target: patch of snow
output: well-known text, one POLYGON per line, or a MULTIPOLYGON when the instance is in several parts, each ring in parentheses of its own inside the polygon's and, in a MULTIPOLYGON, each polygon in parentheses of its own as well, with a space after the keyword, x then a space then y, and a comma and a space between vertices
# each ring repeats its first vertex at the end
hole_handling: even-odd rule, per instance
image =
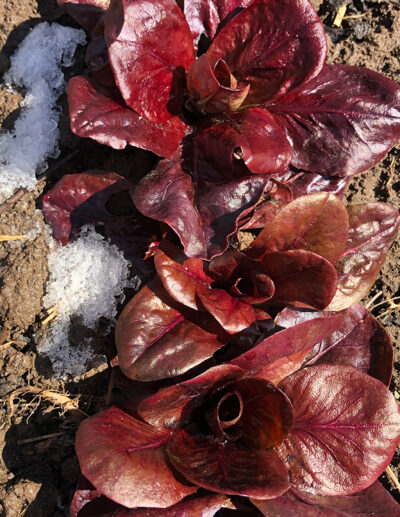
POLYGON ((10 197, 17 188, 24 187, 32 190, 36 183, 36 173, 45 167, 45 159, 58 156, 58 126, 59 112, 56 107, 56 102, 65 84, 62 67, 72 66, 76 46, 84 44, 86 40, 84 31, 62 26, 56 23, 50 24, 46 22, 37 25, 23 41, 11 59, 11 66, 5 78, 6 83, 11 87, 24 87, 27 93, 21 104, 23 110, 16 122, 13 131, 0 134, 0 202, 10 197))
POLYGON ((89 225, 83 228, 78 239, 63 246, 54 248, 49 255, 48 261, 50 275, 44 300, 44 308, 56 307, 58 315, 49 326, 49 330, 44 343, 38 346, 39 353, 48 357, 52 363, 54 376, 59 378, 71 374, 76 376, 85 373, 87 362, 93 358, 93 348, 85 342, 78 346, 69 343, 68 335, 72 318, 78 317, 87 328, 95 330, 100 316, 113 320, 117 313, 117 303, 122 300, 124 289, 130 285, 129 276, 129 263, 115 245, 111 245, 89 225))

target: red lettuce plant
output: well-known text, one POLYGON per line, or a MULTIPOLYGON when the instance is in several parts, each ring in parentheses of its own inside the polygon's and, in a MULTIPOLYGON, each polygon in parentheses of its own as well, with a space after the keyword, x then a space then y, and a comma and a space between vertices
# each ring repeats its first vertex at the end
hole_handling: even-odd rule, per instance
MULTIPOLYGON (((145 507, 165 508, 177 504, 200 487, 218 493, 252 497, 259 502, 272 499, 278 501, 290 488, 302 498, 346 496, 369 487, 387 466, 400 438, 400 416, 396 401, 382 382, 350 366, 326 364, 308 367, 286 376, 276 385, 270 381, 268 373, 254 375, 250 371, 233 364, 224 364, 210 369, 196 378, 165 388, 141 401, 134 416, 114 407, 85 420, 77 433, 76 448, 83 475, 96 487, 98 493, 127 508, 145 507)), ((266 372, 267 358, 259 364, 266 372)))
POLYGON ((162 243, 154 253, 154 262, 158 275, 158 281, 145 287, 127 304, 118 321, 116 331, 116 342, 121 370, 130 378, 149 381, 181 374, 214 355, 216 351, 240 332, 253 335, 252 343, 261 336, 269 317, 264 311, 278 305, 293 304, 321 310, 342 310, 350 307, 364 296, 376 278, 387 251, 395 236, 400 220, 397 210, 385 204, 376 203, 346 208, 338 198, 328 193, 319 193, 301 197, 279 209, 255 240, 242 253, 233 247, 209 262, 187 257, 170 243, 162 243), (201 333, 200 329, 206 330, 208 334, 201 333))
MULTIPOLYGON (((144 215, 168 223, 178 234, 188 256, 206 258, 222 253, 226 246, 226 237, 235 231, 237 218, 257 202, 265 189, 271 187, 268 177, 287 178, 288 165, 310 172, 333 176, 347 176, 366 169, 376 163, 400 137, 400 89, 396 83, 370 70, 342 65, 325 65, 326 41, 321 22, 307 0, 287 0, 283 2, 259 0, 204 0, 185 2, 182 10, 173 0, 164 0, 150 4, 137 0, 96 1, 84 2, 59 0, 93 35, 87 54, 87 63, 92 72, 91 82, 82 76, 73 78, 68 87, 72 128, 74 132, 119 149, 129 144, 148 149, 165 158, 153 172, 142 180, 134 192, 135 204, 144 215)), ((317 181, 314 175, 305 182, 317 181)))

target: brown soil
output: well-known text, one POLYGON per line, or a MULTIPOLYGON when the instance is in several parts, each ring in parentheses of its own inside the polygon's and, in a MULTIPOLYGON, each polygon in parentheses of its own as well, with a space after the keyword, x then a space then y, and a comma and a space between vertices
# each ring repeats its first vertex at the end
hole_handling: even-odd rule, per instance
MULTIPOLYGON (((68 504, 78 477, 78 466, 73 447, 74 432, 77 426, 76 415, 57 404, 35 394, 19 394, 15 401, 15 411, 11 415, 9 399, 14 390, 24 386, 32 386, 70 394, 74 401, 78 395, 80 408, 90 414, 105 406, 110 370, 105 364, 97 365, 85 375, 65 383, 51 380, 47 366, 36 355, 33 334, 40 328, 43 315, 42 297, 47 277, 47 249, 40 206, 40 191, 25 196, 0 216, 0 234, 20 234, 29 236, 19 241, 0 243, 0 442, 3 448, 0 463, 0 516, 62 517, 68 515, 68 504), (28 344, 4 344, 10 339, 20 339, 23 335, 28 344), (28 439, 50 434, 56 435, 32 441, 28 439)), ((369 67, 400 82, 400 7, 396 0, 350 0, 340 28, 333 28, 333 20, 342 0, 312 0, 330 36, 328 61, 369 67)), ((64 174, 94 168, 107 170, 112 166, 115 171, 134 178, 140 171, 136 168, 140 158, 141 170, 150 167, 153 161, 149 153, 129 149, 123 154, 90 141, 84 141, 71 134, 68 123, 65 95, 60 101, 63 112, 60 122, 61 138, 61 154, 57 161, 50 161, 46 189, 64 174), (60 160, 65 158, 67 162, 59 166, 60 160)), ((0 5, 0 77, 8 69, 11 55, 33 26, 42 21, 56 21, 65 25, 77 26, 57 8, 55 0, 3 0, 0 5)), ((348 202, 382 201, 397 204, 400 187, 400 146, 396 146, 380 164, 354 179, 348 189, 347 198, 348 202)), ((399 238, 392 247, 380 276, 372 290, 369 299, 381 291, 377 303, 400 295, 399 238)), ((400 394, 400 312, 398 308, 383 316, 389 305, 385 303, 372 311, 381 319, 394 339, 395 351, 395 371, 391 390, 400 394)), ((20 97, 0 87, 0 123, 3 130, 9 130, 19 114, 20 97)), ((67 71, 67 78, 79 72, 83 65, 83 51, 78 51, 77 62, 73 69, 67 71)), ((392 462, 393 471, 399 473, 400 457, 397 453, 392 462)), ((397 497, 392 485, 383 474, 381 481, 397 497)), ((105 352, 106 342, 99 339, 96 352, 105 352)))

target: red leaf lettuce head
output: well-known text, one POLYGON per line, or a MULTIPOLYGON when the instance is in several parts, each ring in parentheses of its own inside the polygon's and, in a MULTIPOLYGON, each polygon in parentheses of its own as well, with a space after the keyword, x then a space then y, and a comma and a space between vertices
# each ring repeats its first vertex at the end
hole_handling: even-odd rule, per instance
POLYGON ((235 365, 224 364, 210 369, 196 378, 166 388, 140 401, 135 418, 114 407, 85 420, 77 432, 76 449, 83 475, 94 485, 99 494, 128 509, 138 507, 167 508, 177 504, 200 487, 216 493, 247 496, 259 501, 279 500, 291 488, 303 498, 350 495, 366 488, 374 482, 388 464, 400 438, 400 414, 395 399, 381 382, 350 366, 320 365, 298 370, 281 381, 278 386, 235 365))
MULTIPOLYGON (((400 88, 396 83, 370 70, 342 65, 325 65, 326 43, 322 25, 308 0, 195 0, 184 2, 183 10, 172 0, 162 0, 150 3, 139 0, 113 0, 106 11, 107 2, 91 0, 86 8, 97 9, 98 16, 86 56, 91 75, 90 80, 80 76, 73 78, 68 87, 72 131, 120 150, 129 144, 152 151, 166 159, 137 186, 134 196, 136 205, 144 215, 167 222, 180 235, 187 255, 208 258, 222 253, 226 246, 226 238, 236 230, 238 217, 257 203, 265 189, 270 190, 269 178, 287 176, 288 166, 297 168, 303 178, 296 178, 296 185, 304 191, 340 188, 337 181, 376 164, 400 136, 400 88), (185 216, 179 216, 175 208, 179 203, 185 216)), ((86 3, 75 0, 61 3, 79 20, 86 3)))

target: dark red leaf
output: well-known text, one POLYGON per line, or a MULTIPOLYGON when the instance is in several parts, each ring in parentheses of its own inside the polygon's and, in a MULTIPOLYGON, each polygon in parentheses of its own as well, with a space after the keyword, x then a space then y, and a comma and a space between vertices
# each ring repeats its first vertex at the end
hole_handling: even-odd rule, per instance
POLYGON ((299 168, 318 173, 339 176, 346 176, 361 172, 375 165, 400 138, 400 88, 397 83, 369 69, 344 65, 325 65, 320 74, 311 81, 279 99, 275 104, 268 106, 268 110, 274 113, 285 128, 293 144, 294 150, 292 164, 299 168))
POLYGON ((251 4, 252 0, 192 0, 184 2, 184 13, 189 25, 196 48, 201 35, 204 34, 211 41, 214 37, 220 24, 230 15, 232 16, 241 11, 241 9, 251 4))
POLYGON ((227 338, 211 316, 193 311, 196 324, 189 320, 187 315, 174 308, 160 298, 157 293, 168 301, 168 297, 162 294, 162 289, 156 288, 157 294, 146 285, 139 291, 125 307, 118 320, 116 327, 115 337, 119 360, 119 365, 124 374, 133 380, 150 381, 176 376, 183 373, 211 357, 224 343, 227 338))
POLYGON ((283 444, 278 447, 279 454, 289 469, 291 485, 301 492, 327 496, 348 495, 368 487, 384 470, 391 460, 400 438, 400 415, 396 400, 385 386, 379 381, 351 367, 342 365, 318 365, 298 371, 283 380, 279 385, 292 402, 295 416, 293 427, 283 444))
POLYGON ((349 228, 349 218, 346 208, 341 200, 332 194, 324 192, 321 192, 300 197, 283 207, 276 216, 262 231, 246 250, 247 254, 253 257, 262 257, 265 253, 283 251, 290 249, 301 249, 313 252, 323 257, 333 264, 335 264, 346 248, 349 228))
MULTIPOLYGON (((228 497, 221 494, 214 494, 184 500, 171 507, 161 510, 163 511, 152 509, 138 509, 126 514, 126 517, 208 517, 212 517, 222 508, 227 508, 234 509, 234 508, 228 497)), ((125 517, 124 513, 119 513, 109 517, 125 517)))
POLYGON ((183 170, 180 162, 163 160, 156 169, 141 180, 136 187, 132 195, 134 203, 144 215, 168 223, 178 235, 183 245, 185 254, 190 257, 207 259, 222 253, 228 245, 228 237, 237 231, 239 217, 256 203, 262 194, 268 181, 264 176, 249 176, 224 183, 220 181, 210 182, 202 181, 195 190, 195 186, 190 175, 183 170))
POLYGON ((251 172, 259 174, 276 173, 286 169, 292 157, 292 148, 283 130, 275 121, 273 116, 265 110, 257 108, 252 108, 241 112, 225 115, 223 122, 214 124, 197 135, 197 145, 204 148, 208 155, 212 154, 209 149, 210 142, 214 141, 211 148, 217 156, 211 157, 213 162, 217 164, 220 159, 218 155, 223 145, 223 152, 227 154, 227 159, 232 162, 234 149, 240 148, 243 156, 244 163, 251 172))
POLYGON ((355 205, 348 207, 350 228, 347 247, 336 266, 338 274, 338 290, 328 309, 333 310, 338 310, 346 308, 362 299, 369 291, 376 279, 390 247, 397 233, 400 223, 400 217, 397 209, 388 204, 382 203, 370 203, 363 205, 355 205))
MULTIPOLYGON (((393 364, 393 347, 389 335, 379 322, 361 305, 355 304, 346 310, 342 311, 343 322, 332 334, 319 342, 308 355, 305 365, 309 366, 315 364, 342 364, 354 367, 380 380, 388 386, 391 380, 393 364)), ((324 314, 314 311, 305 311, 300 309, 286 308, 275 318, 275 323, 284 327, 296 326, 299 322, 323 316, 324 314)), ((325 313, 326 317, 330 314, 335 318, 337 313, 325 313)))
POLYGON ((400 507, 389 493, 380 483, 376 481, 369 487, 361 491, 349 496, 332 496, 326 497, 301 494, 301 497, 296 496, 296 493, 290 490, 280 497, 269 501, 260 501, 253 499, 252 502, 262 513, 266 517, 378 517, 400 517, 400 507))
POLYGON ((327 307, 335 294, 337 287, 337 277, 335 269, 333 265, 325 259, 314 253, 302 250, 293 250, 284 252, 268 253, 263 258, 263 264, 266 272, 273 281, 275 288, 275 292, 271 301, 290 303, 300 302, 314 308, 323 309, 327 307))
POLYGON ((307 194, 311 194, 317 192, 329 192, 341 198, 343 198, 346 188, 350 180, 350 177, 342 177, 324 176, 316 173, 306 172, 300 172, 292 177, 287 183, 291 190, 294 198, 307 194))
POLYGON ((216 36, 207 53, 211 64, 216 64, 219 59, 223 59, 227 64, 240 85, 250 83, 250 91, 245 104, 260 104, 268 100, 281 95, 316 76, 322 67, 326 54, 326 40, 322 24, 311 5, 305 0, 255 0, 252 4, 230 21, 216 36))
POLYGON ((239 444, 247 446, 251 450, 269 450, 283 442, 291 428, 293 420, 293 412, 290 401, 275 385, 262 379, 245 378, 235 380, 223 387, 215 389, 212 395, 219 402, 214 411, 210 411, 211 402, 208 403, 209 414, 208 419, 211 429, 216 430, 216 435, 225 436, 234 440, 239 444), (235 404, 236 399, 241 404, 235 404), (232 419, 233 415, 237 417, 232 419))
POLYGON ((188 424, 186 418, 192 409, 200 404, 204 401, 204 397, 214 384, 224 385, 242 376, 244 372, 238 367, 233 365, 223 364, 209 369, 204 373, 194 378, 160 390, 159 392, 141 401, 138 407, 138 413, 148 423, 162 429, 163 428, 175 429, 188 424))
POLYGON ((213 437, 205 438, 196 438, 182 431, 173 436, 167 447, 168 456, 174 467, 190 481, 201 487, 227 494, 234 494, 265 499, 277 497, 285 492, 289 487, 286 469, 274 450, 262 451, 250 449, 236 444, 230 441, 223 443, 213 437))
POLYGON ((101 493, 85 478, 81 474, 76 489, 70 505, 70 517, 78 517, 82 509, 86 506, 92 501, 97 499, 101 497, 101 493))
POLYGON ((197 488, 183 485, 175 479, 165 460, 164 453, 164 446, 170 438, 170 433, 155 428, 137 420, 116 408, 111 408, 83 421, 77 433, 76 440, 76 451, 83 475, 104 495, 116 502, 128 508, 143 506, 165 508, 180 501, 186 496, 195 492, 197 488))
POLYGON ((83 76, 76 76, 70 80, 67 88, 72 131, 80 137, 89 137, 100 143, 108 145, 116 149, 124 149, 127 144, 149 150, 161 156, 170 157, 176 152, 178 146, 186 132, 186 125, 177 117, 173 117, 165 123, 153 123, 140 116, 132 110, 97 92, 83 76))
MULTIPOLYGON (((101 71, 104 67, 109 66, 108 52, 106 42, 104 36, 104 32, 105 14, 99 20, 91 33, 91 38, 86 50, 85 61, 90 71, 95 72, 101 71)), ((111 71, 112 79, 110 87, 115 86, 114 78, 111 71)))
POLYGON ((156 169, 141 180, 133 192, 132 197, 135 204, 144 215, 164 222, 170 225, 178 235, 183 245, 186 255, 190 257, 205 257, 207 253, 205 240, 198 213, 194 206, 194 188, 190 175, 183 171, 179 162, 165 160, 160 163, 156 169))
POLYGON ((92 31, 100 18, 102 17, 109 6, 111 0, 57 0, 58 5, 60 6, 81 25, 88 31, 92 31))
POLYGON ((79 226, 99 221, 103 222, 112 216, 106 208, 106 203, 112 194, 122 190, 127 190, 129 186, 128 182, 121 176, 112 172, 110 173, 98 173, 98 171, 90 171, 92 172, 72 175, 66 175, 43 197, 43 212, 47 223, 51 225, 53 237, 64 245, 68 243, 73 225, 72 221, 74 212, 84 203, 86 203, 85 217, 79 221, 79 226))
POLYGON ((150 3, 143 0, 113 0, 106 17, 105 34, 109 52, 109 57, 117 85, 127 105, 152 122, 165 122, 173 116, 168 110, 168 104, 175 101, 175 81, 180 79, 181 72, 187 70, 195 58, 191 33, 184 16, 176 3, 172 0, 160 0, 150 3))
POLYGON ((301 367, 308 353, 320 342, 343 325, 343 316, 339 314, 335 316, 322 316, 309 321, 305 321, 281 331, 271 335, 249 350, 230 362, 243 369, 247 376, 252 375, 277 383, 301 367))

